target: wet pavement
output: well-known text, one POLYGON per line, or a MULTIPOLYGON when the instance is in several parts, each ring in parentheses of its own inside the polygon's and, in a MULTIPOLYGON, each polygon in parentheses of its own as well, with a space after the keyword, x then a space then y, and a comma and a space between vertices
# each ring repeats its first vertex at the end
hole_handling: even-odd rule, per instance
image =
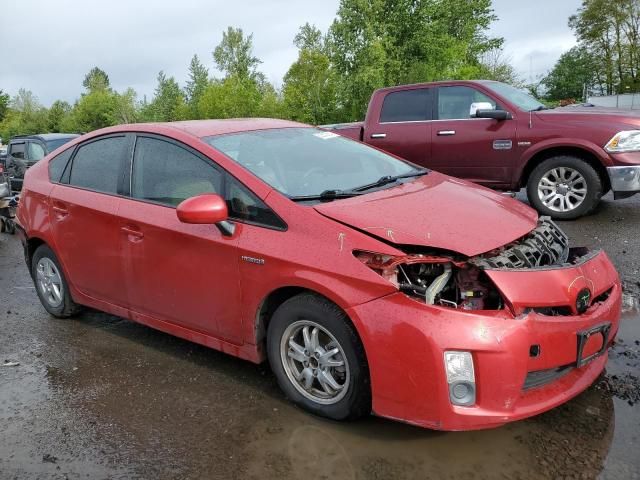
POLYGON ((118 318, 92 311, 70 320, 53 319, 41 308, 22 259, 18 238, 0 234, 0 479, 172 479, 176 478, 277 479, 315 478, 320 479, 539 479, 640 479, 640 311, 640 197, 619 202, 605 201, 592 217, 560 224, 577 244, 606 248, 625 282, 625 312, 617 344, 611 352, 606 375, 576 399, 545 414, 488 431, 457 433, 435 432, 373 417, 352 423, 337 423, 312 417, 287 403, 266 365, 257 366, 118 318))

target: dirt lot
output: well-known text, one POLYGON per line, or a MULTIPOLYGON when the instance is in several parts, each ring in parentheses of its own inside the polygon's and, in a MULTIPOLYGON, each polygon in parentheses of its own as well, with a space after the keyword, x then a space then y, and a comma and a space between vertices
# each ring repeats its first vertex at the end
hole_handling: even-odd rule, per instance
POLYGON ((63 478, 169 479, 182 478, 266 479, 270 478, 367 479, 452 478, 457 480, 487 478, 524 479, 548 478, 573 479, 640 479, 640 312, 640 196, 620 202, 605 201, 593 216, 563 225, 575 244, 606 248, 625 281, 625 314, 618 343, 611 353, 607 375, 579 397, 547 414, 489 431, 466 433, 433 432, 376 418, 345 424, 322 420, 303 413, 285 401, 266 366, 257 366, 112 316, 90 311, 72 320, 51 319, 40 306, 21 256, 18 238, 0 235, 0 479, 63 478))

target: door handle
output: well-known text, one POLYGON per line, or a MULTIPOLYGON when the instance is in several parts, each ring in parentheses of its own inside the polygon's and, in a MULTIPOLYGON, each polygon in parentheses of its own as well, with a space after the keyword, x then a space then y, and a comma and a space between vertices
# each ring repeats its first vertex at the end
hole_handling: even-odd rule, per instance
POLYGON ((58 218, 62 218, 68 215, 69 213, 65 205, 59 202, 54 202, 52 205, 52 210, 57 214, 58 218))
POLYGON ((131 240, 141 240, 144 236, 144 234, 139 230, 133 227, 129 226, 124 226, 120 229, 124 232, 129 236, 131 240))
POLYGON ((441 130, 443 131, 438 131, 437 134, 439 136, 452 136, 456 134, 456 131, 454 130, 441 130))
POLYGON ((373 135, 372 133, 370 137, 373 139, 381 139, 386 138, 386 134, 384 133, 374 133, 373 135))

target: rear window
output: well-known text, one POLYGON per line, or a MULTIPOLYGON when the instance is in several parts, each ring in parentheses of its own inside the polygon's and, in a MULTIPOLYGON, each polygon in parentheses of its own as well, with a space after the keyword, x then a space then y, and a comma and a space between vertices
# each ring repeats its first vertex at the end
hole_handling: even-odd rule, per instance
POLYGON ((15 158, 20 159, 24 159, 25 157, 25 143, 15 143, 10 145, 9 151, 9 155, 15 158))
POLYGON ((427 89, 415 89, 388 93, 384 99, 380 119, 380 123, 391 122, 421 121, 430 119, 429 105, 430 91, 427 89))
POLYGON ((121 164, 126 155, 128 142, 124 136, 121 137, 110 137, 102 139, 80 146, 73 160, 69 184, 105 193, 117 194, 119 178, 121 164))

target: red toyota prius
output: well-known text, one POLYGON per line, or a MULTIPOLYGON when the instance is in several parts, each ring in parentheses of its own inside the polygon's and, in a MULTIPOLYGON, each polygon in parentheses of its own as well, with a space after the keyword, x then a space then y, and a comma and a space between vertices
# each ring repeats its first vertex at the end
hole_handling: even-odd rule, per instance
POLYGON ((563 231, 525 205, 484 188, 422 168, 355 141, 302 124, 276 120, 247 119, 128 125, 95 131, 65 145, 28 170, 17 217, 27 263, 43 306, 54 317, 69 317, 86 305, 258 363, 267 359, 286 397, 310 412, 339 420, 374 414, 434 429, 462 430, 492 427, 546 411, 585 390, 602 372, 618 328, 622 291, 617 273, 604 252, 571 247, 563 231))

